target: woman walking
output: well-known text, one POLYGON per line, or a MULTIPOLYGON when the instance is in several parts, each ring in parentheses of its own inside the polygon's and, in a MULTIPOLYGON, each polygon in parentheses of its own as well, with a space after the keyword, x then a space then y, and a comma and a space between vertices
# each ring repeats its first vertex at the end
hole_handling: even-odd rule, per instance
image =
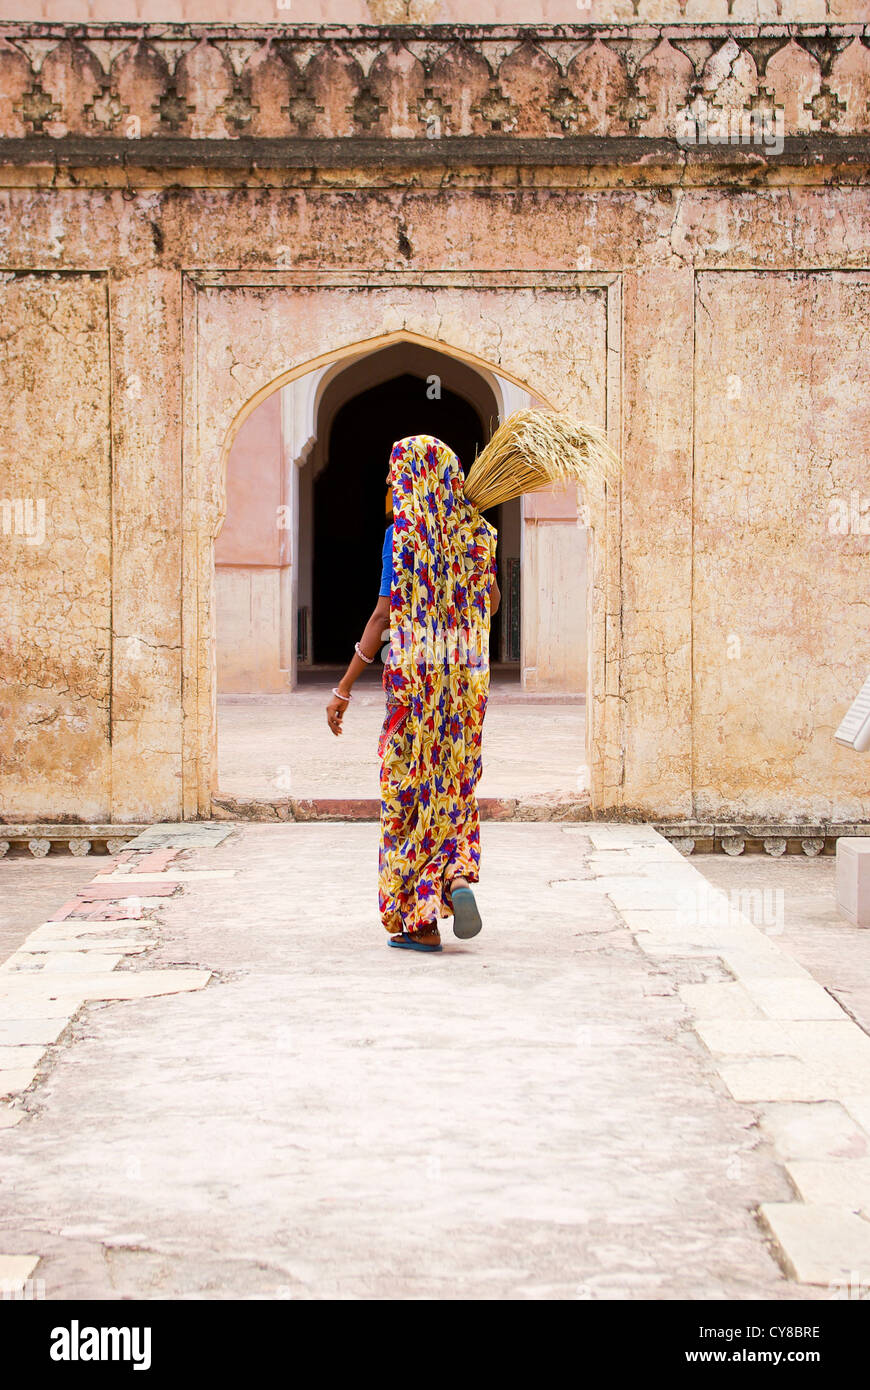
POLYGON ((481 931, 481 917, 470 885, 478 881, 480 861, 479 818, 475 791, 482 771, 481 737, 489 686, 489 625, 500 600, 495 568, 496 532, 480 514, 487 507, 556 481, 585 480, 593 467, 606 467, 613 457, 602 435, 561 418, 531 411, 515 414, 498 429, 464 481, 458 457, 445 444, 429 435, 412 436, 395 443, 389 465, 394 517, 384 548, 384 575, 378 602, 326 712, 332 733, 339 734, 355 680, 376 657, 388 613, 391 638, 384 670, 386 713, 378 747, 381 763, 381 833, 379 863, 379 908, 392 947, 430 953, 442 951, 438 919, 452 915, 454 935, 467 940, 481 931))

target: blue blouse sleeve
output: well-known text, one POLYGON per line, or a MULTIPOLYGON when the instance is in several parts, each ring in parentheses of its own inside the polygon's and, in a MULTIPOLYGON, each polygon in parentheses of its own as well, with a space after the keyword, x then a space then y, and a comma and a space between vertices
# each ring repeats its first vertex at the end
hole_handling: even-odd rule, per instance
POLYGON ((382 573, 379 591, 379 596, 390 596, 393 574, 392 551, 394 526, 390 525, 386 531, 382 555, 382 573))

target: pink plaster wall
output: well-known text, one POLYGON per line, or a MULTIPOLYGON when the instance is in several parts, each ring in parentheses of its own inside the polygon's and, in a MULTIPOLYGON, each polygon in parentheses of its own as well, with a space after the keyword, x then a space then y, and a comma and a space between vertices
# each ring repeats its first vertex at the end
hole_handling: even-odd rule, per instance
POLYGON ((276 390, 259 405, 243 424, 233 444, 227 464, 226 516, 215 547, 215 565, 252 566, 276 566, 283 563, 282 544, 288 533, 278 528, 278 508, 282 503, 281 478, 281 395, 276 390))
POLYGON ((549 488, 536 493, 527 494, 523 499, 523 514, 526 519, 533 520, 575 521, 578 515, 578 494, 576 484, 549 488))

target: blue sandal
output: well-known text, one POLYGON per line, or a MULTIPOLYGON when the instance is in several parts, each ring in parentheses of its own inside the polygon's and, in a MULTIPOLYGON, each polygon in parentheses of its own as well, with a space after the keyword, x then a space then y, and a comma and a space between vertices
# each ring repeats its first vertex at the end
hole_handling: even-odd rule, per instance
POLYGON ((459 887, 451 890, 451 896, 453 907, 453 931, 455 936, 461 939, 466 940, 475 936, 482 930, 482 920, 473 893, 469 887, 459 887))
POLYGON ((390 937, 388 943, 392 947, 430 953, 439 952, 443 950, 442 944, 427 944, 418 941, 408 934, 403 932, 396 937, 390 937))

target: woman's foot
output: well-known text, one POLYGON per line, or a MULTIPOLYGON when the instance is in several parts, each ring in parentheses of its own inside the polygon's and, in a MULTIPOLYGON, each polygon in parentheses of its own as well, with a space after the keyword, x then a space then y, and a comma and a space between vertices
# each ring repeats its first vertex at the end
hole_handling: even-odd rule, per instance
POLYGON ((440 932, 437 924, 427 924, 410 934, 414 940, 423 945, 432 946, 436 946, 441 944, 440 932))
POLYGON ((389 944, 393 947, 416 950, 422 953, 429 952, 437 952, 442 950, 440 934, 436 923, 430 928, 425 928, 411 932, 403 932, 390 937, 389 944))
POLYGON ((477 935, 482 927, 482 920, 472 891, 464 875, 457 875, 450 881, 450 890, 453 907, 453 927, 454 935, 461 939, 469 939, 477 935))

